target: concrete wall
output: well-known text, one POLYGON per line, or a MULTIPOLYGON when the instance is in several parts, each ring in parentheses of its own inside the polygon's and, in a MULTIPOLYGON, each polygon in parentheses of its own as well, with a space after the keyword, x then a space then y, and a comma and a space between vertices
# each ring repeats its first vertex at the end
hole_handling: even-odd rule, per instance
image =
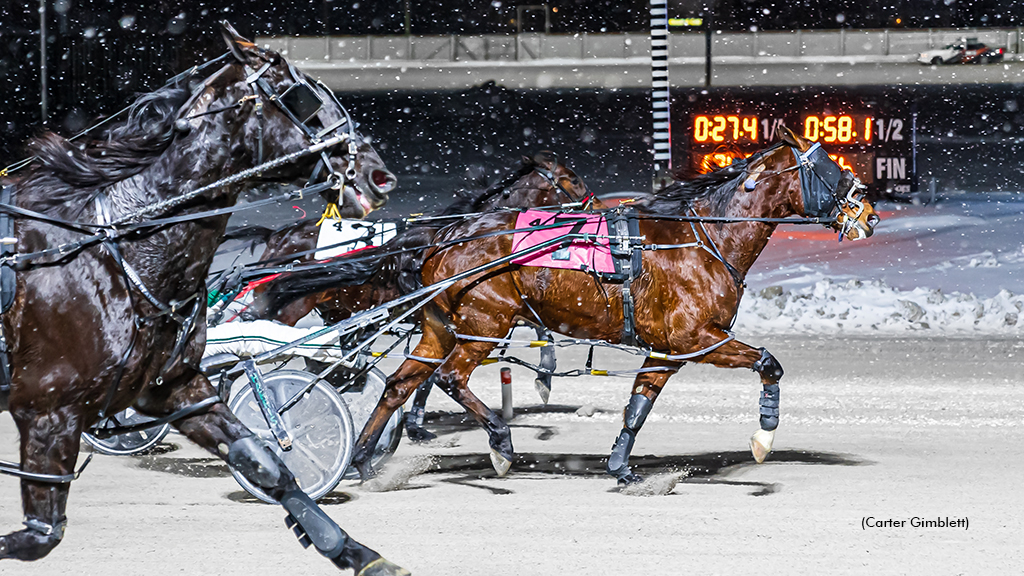
MULTIPOLYGON (((491 80, 511 88, 645 88, 650 86, 649 35, 640 33, 554 35, 533 33, 520 35, 308 37, 258 38, 258 43, 277 50, 335 90, 460 89, 491 80)), ((1024 28, 929 30, 806 30, 712 34, 712 85, 842 85, 920 83, 1024 83, 1024 28), (919 51, 948 44, 969 36, 991 45, 1007 48, 1006 63, 983 66, 921 66, 914 60, 919 51)), ((699 86, 705 84, 705 35, 701 32, 678 32, 670 35, 670 76, 673 86, 699 86)))
MULTIPOLYGON (((649 35, 639 33, 622 34, 596 34, 550 35, 541 34, 465 36, 374 36, 317 38, 301 37, 259 38, 259 43, 283 52, 294 60, 337 60, 360 61, 416 60, 445 61, 490 61, 572 59, 617 59, 649 56, 649 35)), ((713 33, 713 56, 787 56, 791 57, 916 55, 920 51, 943 46, 965 37, 972 37, 990 45, 1006 47, 1010 54, 1018 55, 1024 53, 1024 28, 1001 28, 997 29, 924 30, 806 30, 741 33, 713 33)), ((705 38, 703 32, 678 32, 671 34, 670 58, 704 57, 705 38)))

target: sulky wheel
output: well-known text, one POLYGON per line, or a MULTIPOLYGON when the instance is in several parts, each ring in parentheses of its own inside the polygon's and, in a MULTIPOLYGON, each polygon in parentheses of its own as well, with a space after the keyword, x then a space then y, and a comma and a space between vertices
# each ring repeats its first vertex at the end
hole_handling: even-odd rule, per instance
MULTIPOLYGON (((292 440, 291 450, 283 451, 271 432, 249 385, 245 386, 229 403, 229 407, 242 423, 250 429, 281 457, 296 478, 300 488, 315 500, 330 492, 338 483, 348 467, 353 453, 354 435, 352 418, 343 400, 327 382, 320 381, 293 406, 281 415, 281 419, 292 440)), ((280 406, 317 377, 311 373, 295 370, 281 370, 264 375, 264 384, 268 396, 276 406, 280 406)), ((231 471, 237 482, 249 493, 268 503, 277 503, 236 471, 231 471)))
MULTIPOLYGON (((109 455, 133 455, 146 451, 160 442, 170 431, 170 424, 163 424, 135 432, 131 432, 106 438, 99 438, 88 433, 83 433, 82 438, 98 452, 109 455)), ((115 425, 114 419, 119 425, 130 425, 145 422, 148 418, 139 414, 131 407, 109 419, 105 419, 98 424, 99 428, 115 425)))
MULTIPOLYGON (((365 425, 378 402, 383 394, 385 387, 385 375, 379 370, 374 368, 366 375, 365 382, 358 386, 346 389, 342 396, 352 415, 357 436, 365 425)), ((388 460, 397 448, 401 440, 404 411, 400 406, 387 422, 371 458, 371 466, 377 470, 388 460)), ((354 467, 350 467, 343 477, 347 479, 359 479, 359 473, 354 467)))

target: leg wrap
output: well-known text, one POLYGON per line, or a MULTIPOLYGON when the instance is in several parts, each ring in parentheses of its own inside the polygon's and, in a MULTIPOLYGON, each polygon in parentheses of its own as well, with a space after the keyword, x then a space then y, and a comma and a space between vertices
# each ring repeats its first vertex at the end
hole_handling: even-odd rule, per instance
POLYGON ((633 474, 628 465, 630 454, 634 444, 636 435, 644 423, 654 403, 643 394, 633 394, 624 412, 624 425, 612 448, 606 469, 609 474, 621 479, 633 474))
POLYGON ((613 445, 611 453, 609 457, 606 469, 607 473, 618 478, 622 478, 632 473, 628 465, 629 456, 635 441, 635 432, 629 429, 623 428, 613 445))
POLYGON ((554 348, 548 347, 542 347, 540 350, 540 359, 538 367, 545 371, 547 373, 538 373, 537 379, 543 381, 550 388, 552 378, 550 373, 555 371, 557 367, 557 361, 554 348))
POLYGON ((295 533, 305 548, 312 544, 322 555, 332 558, 340 556, 349 538, 333 520, 322 511, 295 483, 291 473, 277 455, 253 435, 234 441, 230 447, 227 460, 230 465, 273 497, 277 498, 288 513, 286 523, 295 533))
POLYGON ((406 419, 407 425, 412 425, 420 427, 423 425, 425 416, 425 408, 422 406, 414 405, 406 415, 406 419))
POLYGON ((420 385, 414 397, 413 406, 409 411, 405 413, 405 427, 408 438, 414 442, 422 442, 435 439, 437 435, 423 428, 423 424, 425 415, 425 405, 433 384, 429 380, 420 385))
POLYGON ((760 420, 761 428, 768 431, 775 430, 779 423, 779 407, 780 393, 778 382, 784 374, 784 370, 776 359, 766 349, 761 348, 761 358, 751 367, 761 375, 763 379, 768 380, 772 384, 765 384, 760 397, 760 420))
POLYGON ((773 384, 769 385, 764 385, 760 398, 760 420, 761 428, 768 431, 775 430, 779 423, 780 388, 778 384, 773 384))
POLYGON ((303 492, 297 488, 286 491, 281 500, 281 504, 289 513, 286 519, 286 525, 294 531, 303 547, 307 547, 311 544, 323 555, 329 558, 336 558, 341 554, 348 540, 347 534, 303 492))
POLYGON ((405 419, 404 423, 407 437, 414 442, 423 442, 435 439, 437 435, 427 430, 422 426, 424 419, 425 411, 422 406, 414 405, 411 410, 405 413, 405 419))
POLYGON ((757 372, 765 378, 772 381, 777 382, 783 377, 784 371, 779 363, 765 348, 761 348, 761 358, 753 364, 752 369, 757 372))
POLYGON ((633 394, 624 412, 624 427, 630 429, 636 432, 642 427, 647 417, 651 410, 653 403, 648 397, 642 394, 633 394))
POLYGON ((0 559, 11 558, 26 561, 33 561, 44 557, 58 545, 63 537, 66 525, 66 518, 51 524, 35 518, 28 518, 23 522, 27 529, 0 537, 0 559))
POLYGON ((274 494, 274 489, 283 489, 290 476, 285 466, 278 456, 254 436, 250 436, 235 441, 231 444, 227 458, 228 464, 276 499, 279 495, 274 494))

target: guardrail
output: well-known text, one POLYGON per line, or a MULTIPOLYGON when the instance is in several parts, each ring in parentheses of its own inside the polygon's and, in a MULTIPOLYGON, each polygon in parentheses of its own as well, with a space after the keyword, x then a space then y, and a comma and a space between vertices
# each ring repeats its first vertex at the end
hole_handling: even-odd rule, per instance
MULTIPOLYGON (((649 35, 636 33, 612 34, 576 34, 570 35, 526 33, 518 35, 444 36, 359 36, 258 38, 259 44, 268 46, 295 60, 350 62, 408 61, 433 62, 519 62, 538 60, 579 60, 647 58, 650 50, 649 35)), ((712 53, 713 57, 834 57, 838 56, 879 57, 910 55, 956 42, 966 37, 994 46, 1006 48, 1008 54, 1017 55, 1024 53, 1024 28, 969 28, 965 29, 886 30, 814 30, 738 32, 714 32, 712 53)), ((705 58, 704 32, 675 32, 670 35, 670 59, 705 58)))

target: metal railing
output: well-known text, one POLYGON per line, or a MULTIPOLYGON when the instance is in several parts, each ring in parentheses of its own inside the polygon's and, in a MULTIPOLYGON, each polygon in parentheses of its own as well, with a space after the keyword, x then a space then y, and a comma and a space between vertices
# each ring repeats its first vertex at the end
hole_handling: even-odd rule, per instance
MULTIPOLYGON (((259 38, 258 43, 279 51, 293 60, 352 62, 394 61, 489 62, 564 59, 576 60, 646 58, 650 50, 649 35, 641 33, 603 34, 558 34, 525 33, 517 35, 375 36, 292 37, 259 38)), ((985 28, 980 29, 868 30, 814 30, 738 32, 717 32, 713 34, 712 54, 716 57, 842 57, 883 58, 915 55, 922 51, 941 47, 970 37, 991 46, 1004 47, 1009 55, 1024 55, 1024 28, 985 28)), ((675 32, 670 35, 670 58, 705 58, 705 41, 703 32, 675 32)))

